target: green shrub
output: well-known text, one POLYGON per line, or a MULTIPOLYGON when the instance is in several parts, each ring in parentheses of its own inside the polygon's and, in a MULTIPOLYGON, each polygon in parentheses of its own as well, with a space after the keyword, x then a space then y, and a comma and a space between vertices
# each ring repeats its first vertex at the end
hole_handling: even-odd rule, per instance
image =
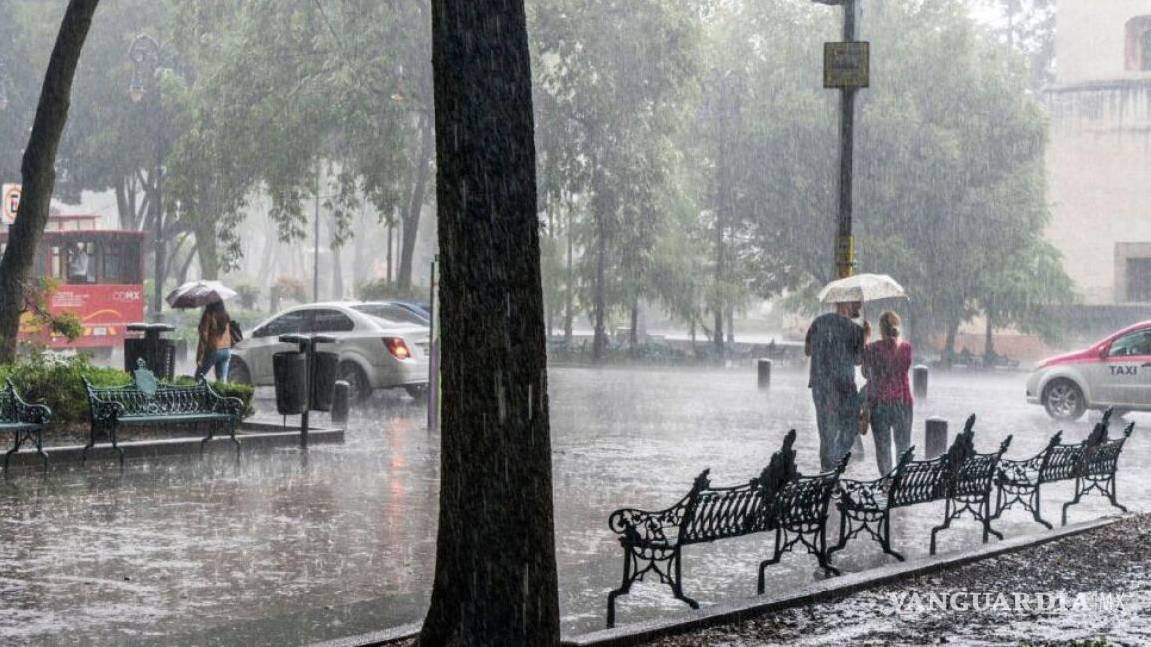
MULTIPOLYGON (((254 412, 252 402, 255 390, 254 386, 238 384, 217 382, 210 382, 211 386, 216 393, 223 397, 235 397, 241 400, 245 406, 243 417, 250 417, 254 412)), ((190 386, 195 384, 195 379, 191 376, 178 376, 174 381, 175 385, 186 386, 190 386)))
POLYGON ((390 283, 384 279, 377 279, 360 285, 358 292, 361 300, 369 301, 398 299, 418 301, 427 301, 429 297, 429 288, 421 286, 413 286, 406 290, 399 289, 394 283, 390 283))
MULTIPOLYGON (((93 366, 86 355, 63 357, 47 353, 36 353, 21 358, 17 364, 0 365, 0 385, 6 379, 12 380, 21 396, 30 402, 43 403, 52 409, 54 422, 58 424, 87 423, 89 412, 88 400, 83 381, 85 377, 96 387, 112 387, 125 385, 131 382, 130 376, 122 370, 93 366)), ((251 415, 254 390, 251 386, 231 384, 213 383, 213 387, 222 397, 238 397, 245 403, 245 417, 251 415)), ((176 383, 185 385, 194 383, 190 377, 177 378, 176 383)))
POLYGON ((95 386, 116 386, 126 383, 128 377, 123 371, 93 366, 86 355, 78 355, 64 358, 46 353, 34 353, 20 359, 18 363, 10 365, 0 365, 0 382, 10 378, 23 398, 31 402, 47 404, 52 410, 55 422, 62 424, 87 422, 89 409, 83 378, 87 377, 95 386))

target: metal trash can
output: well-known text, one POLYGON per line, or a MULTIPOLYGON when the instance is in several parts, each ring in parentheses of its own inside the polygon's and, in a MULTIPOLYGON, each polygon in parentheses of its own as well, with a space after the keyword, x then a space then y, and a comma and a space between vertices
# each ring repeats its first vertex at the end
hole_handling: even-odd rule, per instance
POLYGON ((307 357, 305 353, 294 351, 274 353, 273 358, 273 370, 277 412, 282 416, 303 414, 306 409, 307 405, 306 391, 307 387, 307 357))
POLYGON ((335 385, 339 360, 339 354, 330 352, 314 352, 314 358, 312 366, 311 395, 311 409, 315 411, 328 412, 332 410, 333 402, 333 393, 335 385))
POLYGON ((162 333, 172 331, 175 327, 165 324, 155 324, 137 323, 126 326, 129 332, 143 332, 143 337, 127 337, 124 342, 124 361, 125 371, 131 372, 138 367, 138 360, 142 359, 146 367, 160 379, 170 381, 174 379, 176 360, 175 341, 161 338, 162 333))

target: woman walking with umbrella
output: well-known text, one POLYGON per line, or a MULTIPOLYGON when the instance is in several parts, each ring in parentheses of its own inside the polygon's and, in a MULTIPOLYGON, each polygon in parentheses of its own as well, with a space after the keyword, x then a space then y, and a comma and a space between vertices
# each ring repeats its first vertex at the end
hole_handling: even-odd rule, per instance
POLYGON ((189 309, 203 306, 204 310, 197 329, 198 337, 195 378, 199 381, 210 369, 214 369, 216 380, 220 382, 227 382, 233 340, 232 323, 223 302, 227 299, 236 296, 235 292, 216 281, 195 281, 181 286, 168 295, 167 301, 175 309, 189 309))
POLYGON ((214 369, 217 382, 227 382, 232 343, 231 321, 222 300, 207 304, 205 307, 198 326, 197 366, 195 377, 197 381, 208 373, 208 369, 214 369))

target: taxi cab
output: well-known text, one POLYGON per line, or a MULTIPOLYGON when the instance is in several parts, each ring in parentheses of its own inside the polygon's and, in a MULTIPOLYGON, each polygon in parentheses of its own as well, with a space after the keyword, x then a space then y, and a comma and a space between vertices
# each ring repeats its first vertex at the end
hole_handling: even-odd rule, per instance
POLYGON ((1065 420, 1077 420, 1087 409, 1104 409, 1112 407, 1120 411, 1151 411, 1151 320, 1119 331, 1085 349, 1049 358, 1039 363, 1027 382, 1027 401, 1032 404, 1041 404, 1052 418, 1065 420))

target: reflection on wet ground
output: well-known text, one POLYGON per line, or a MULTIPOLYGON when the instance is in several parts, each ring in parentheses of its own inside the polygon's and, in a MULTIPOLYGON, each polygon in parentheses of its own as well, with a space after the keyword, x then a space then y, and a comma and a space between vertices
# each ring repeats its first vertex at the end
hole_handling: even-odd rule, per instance
MULTIPOLYGON (((4 645, 185 644, 287 645, 348 635, 420 620, 430 584, 435 536, 439 438, 425 431, 423 411, 404 396, 384 396, 352 420, 346 445, 312 447, 305 463, 294 449, 246 455, 238 466, 228 455, 130 464, 123 474, 110 465, 13 476, 0 486, 0 640, 4 645)), ((618 545, 606 525, 608 513, 621 506, 663 508, 683 496, 697 472, 710 466, 715 484, 743 482, 758 473, 790 427, 797 427, 800 470, 818 467, 814 416, 802 374, 781 373, 768 393, 759 392, 749 370, 555 369, 550 373, 561 600, 565 633, 602 627, 606 592, 617 585, 622 564, 618 545)), ((931 398, 919 405, 914 442, 922 447, 922 420, 939 415, 957 426, 970 411, 978 413, 977 446, 987 452, 1009 433, 1016 437, 1008 456, 1023 457, 1038 451, 1059 426, 1023 400, 1023 375, 973 376, 933 374, 931 398)), ((685 592, 705 604, 755 593, 755 568, 773 538, 764 536, 688 548, 684 558, 685 592)), ((657 583, 645 582, 619 601, 620 623, 674 615, 686 608, 657 583)), ((926 554, 929 529, 940 520, 941 504, 901 511, 892 526, 896 547, 910 557, 926 554)), ((1120 500, 1136 511, 1149 509, 1135 467, 1147 464, 1149 445, 1137 431, 1121 463, 1120 500)), ((780 589, 801 585, 818 577, 812 557, 794 554, 769 571, 769 586, 780 589)), ((889 561, 874 544, 859 540, 836 557, 845 570, 865 569, 889 561)), ((980 541, 975 523, 964 522, 941 534, 941 551, 980 541)), ((996 525, 1010 536, 1043 531, 1026 514, 1011 512, 996 525)), ((1071 486, 1061 484, 1045 492, 1048 517, 1055 520, 1071 486)), ((1071 510, 1072 521, 1110 513, 1104 501, 1091 499, 1071 510)), ((866 460, 849 467, 849 477, 864 478, 876 473, 871 446, 866 460)), ((1068 439, 1086 437, 1092 417, 1065 427, 1068 439)), ((1148 421, 1144 414, 1131 414, 1139 425, 1148 421)))

